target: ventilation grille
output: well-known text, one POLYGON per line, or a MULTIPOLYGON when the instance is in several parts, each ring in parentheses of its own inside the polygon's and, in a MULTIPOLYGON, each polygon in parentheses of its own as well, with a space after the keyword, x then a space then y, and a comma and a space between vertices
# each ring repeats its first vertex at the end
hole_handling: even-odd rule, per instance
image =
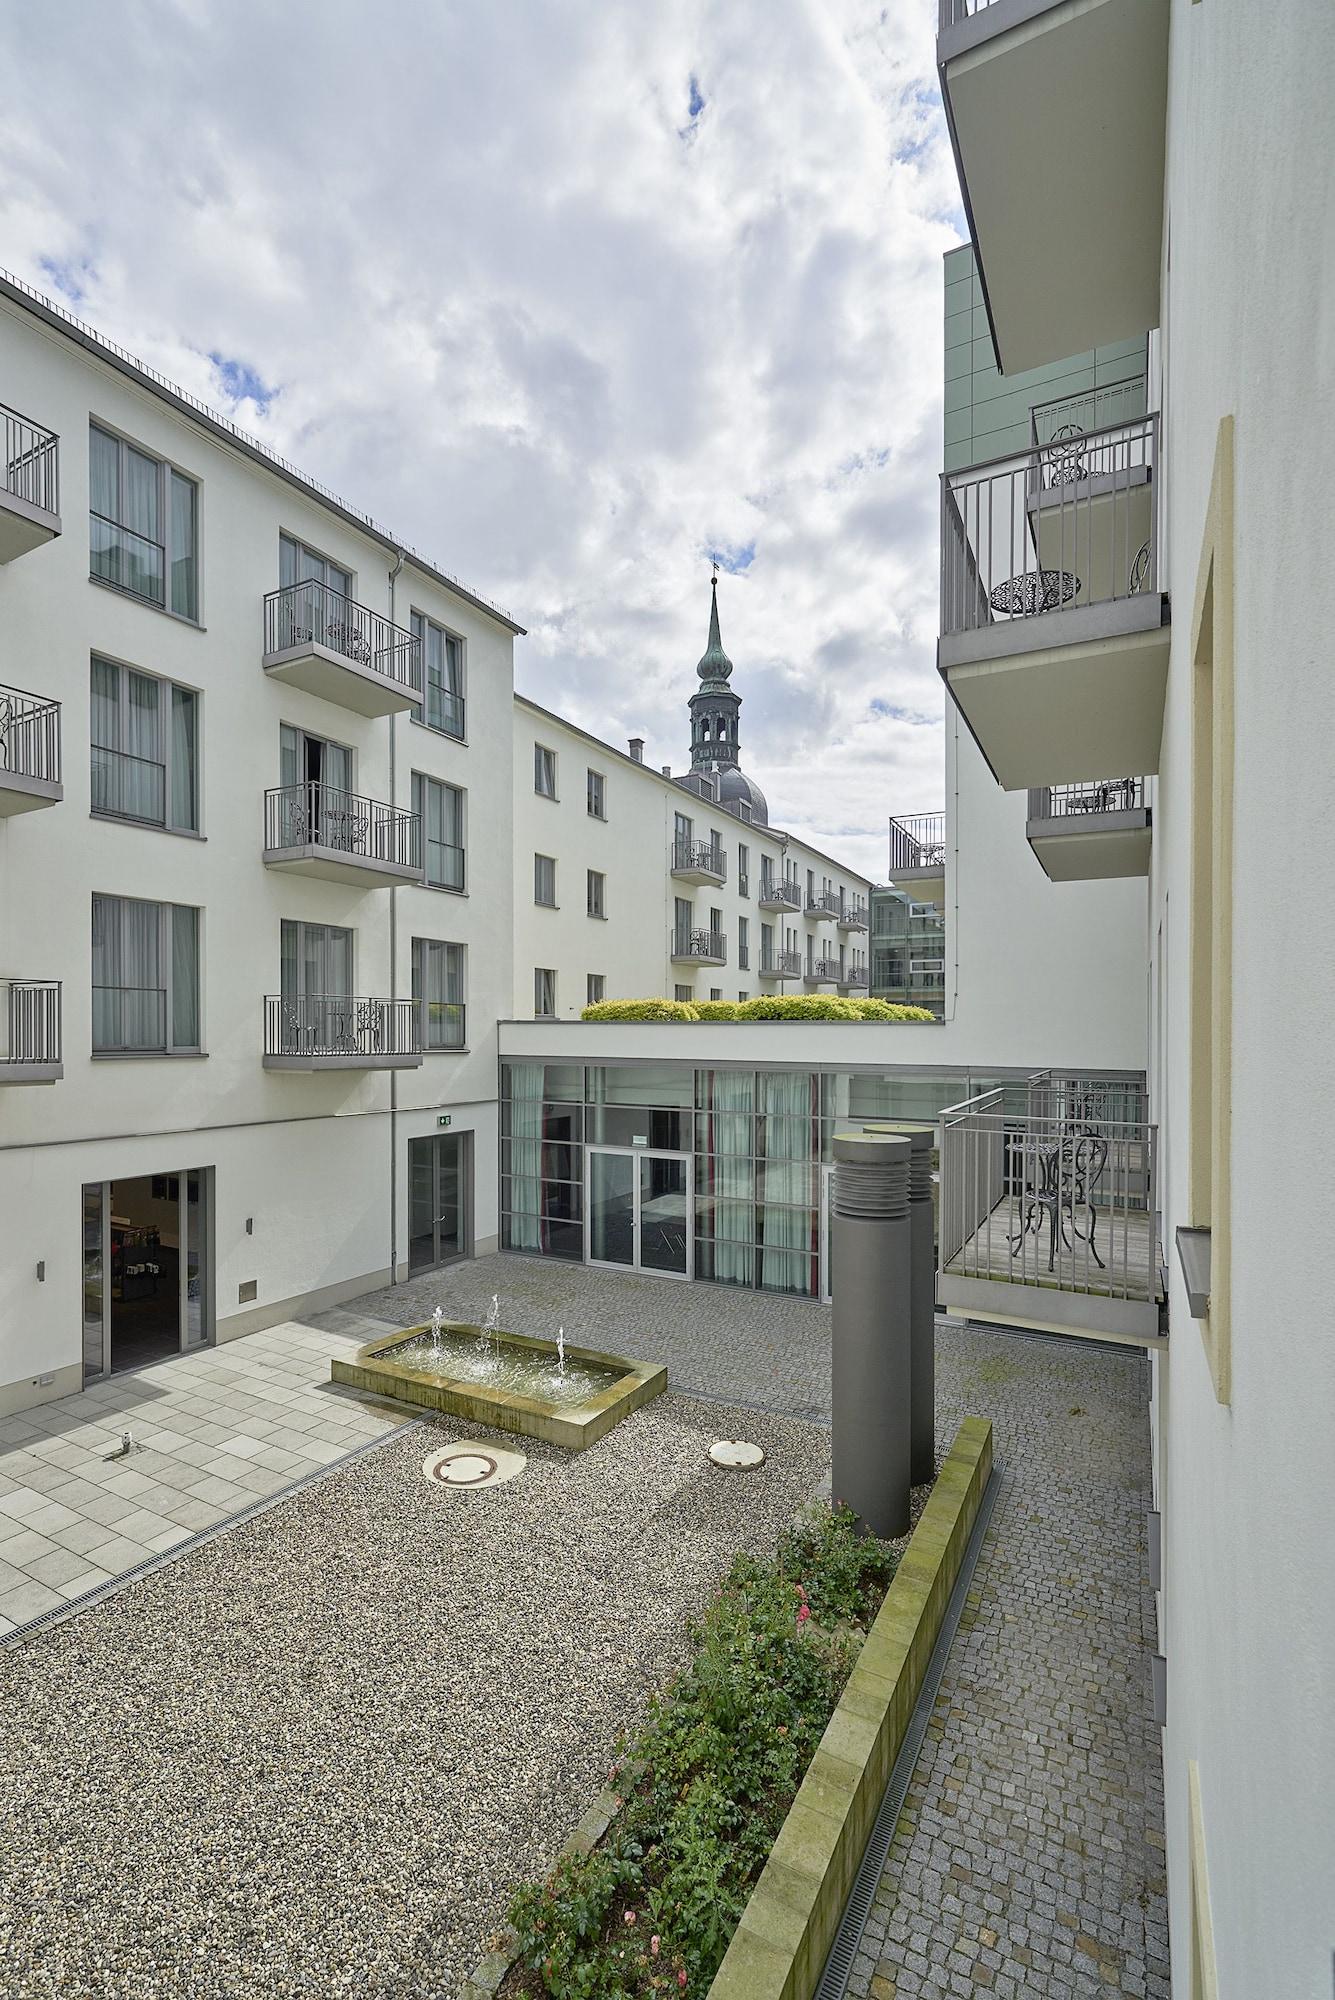
POLYGON ((258 1280, 252 1280, 241 1283, 238 1287, 238 1303, 254 1302, 257 1298, 258 1280))
POLYGON ((844 1162, 836 1164, 834 1176, 834 1205, 836 1214, 852 1218, 896 1220, 908 1217, 908 1161, 898 1164, 859 1164, 844 1162))

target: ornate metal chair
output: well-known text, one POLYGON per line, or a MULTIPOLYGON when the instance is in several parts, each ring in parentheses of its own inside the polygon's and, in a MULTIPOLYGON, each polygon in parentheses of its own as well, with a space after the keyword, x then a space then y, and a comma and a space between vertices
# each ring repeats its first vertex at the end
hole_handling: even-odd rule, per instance
POLYGON ((1146 541, 1136 555, 1130 573, 1128 585, 1128 593, 1134 595, 1142 592, 1148 579, 1150 567, 1150 543, 1146 541))
POLYGON ((1089 475, 1083 453, 1087 434, 1082 427, 1074 424, 1058 426, 1044 450, 1048 487, 1055 487, 1085 479, 1089 475))
POLYGON ((6 694, 0 692, 0 764, 8 769, 10 762, 10 735, 12 715, 12 702, 6 694))
POLYGON ((1038 1181, 1027 1179, 1021 1198, 1020 1230, 1007 1238, 1012 1259, 1019 1255, 1025 1239, 1031 1232, 1039 1238, 1046 1218, 1049 1237, 1048 1271, 1054 1271, 1056 1249, 1073 1250, 1077 1241, 1086 1245, 1099 1269, 1106 1268, 1095 1244, 1097 1216, 1095 1197, 1108 1157, 1108 1141, 1091 1125, 1063 1127, 1054 1137, 1054 1142, 1037 1150, 1038 1181))

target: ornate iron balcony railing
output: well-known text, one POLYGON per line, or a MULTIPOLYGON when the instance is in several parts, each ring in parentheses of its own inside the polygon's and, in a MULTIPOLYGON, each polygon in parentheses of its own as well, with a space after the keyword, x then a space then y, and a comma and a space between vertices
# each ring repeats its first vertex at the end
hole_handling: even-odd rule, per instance
POLYGON ((372 859, 415 870, 422 867, 422 834, 420 814, 315 781, 266 790, 264 806, 264 844, 267 851, 316 846, 345 854, 351 859, 372 859))
POLYGON ((3 1005, 0 1009, 0 1025, 4 1038, 0 1051, 0 1064, 59 1064, 62 1060, 62 987, 59 981, 15 979, 0 979, 3 1005))
POLYGON ((60 703, 0 684, 0 769, 13 775, 59 783, 61 775, 60 703))
POLYGON ((0 461, 0 488, 28 504, 52 514, 59 514, 59 440, 56 434, 4 405, 0 405, 0 440, 4 454, 0 461))
POLYGON ((327 1058, 414 1056, 421 1053, 419 1032, 420 1004, 409 997, 393 999, 363 996, 305 994, 292 996, 266 995, 264 1002, 264 1055, 271 1056, 327 1058))
POLYGON ((373 672, 413 693, 420 702, 423 690, 421 641, 383 616, 319 582, 306 579, 267 594, 264 599, 264 654, 279 654, 311 643, 343 656, 362 669, 373 672))

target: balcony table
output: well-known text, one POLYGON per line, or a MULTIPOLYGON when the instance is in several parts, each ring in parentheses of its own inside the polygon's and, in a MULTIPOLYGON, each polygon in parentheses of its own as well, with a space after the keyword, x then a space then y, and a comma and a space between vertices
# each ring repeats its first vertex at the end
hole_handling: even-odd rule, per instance
POLYGON ((1032 616, 1061 607, 1077 595, 1081 588, 1080 578, 1070 572, 1052 569, 1022 572, 993 587, 987 600, 992 609, 1007 616, 1032 616))

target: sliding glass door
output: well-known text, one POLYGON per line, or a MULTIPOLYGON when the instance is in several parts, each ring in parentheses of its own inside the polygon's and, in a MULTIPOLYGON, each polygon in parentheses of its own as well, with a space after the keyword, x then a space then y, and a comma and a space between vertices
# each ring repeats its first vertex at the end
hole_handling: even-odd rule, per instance
POLYGON ((687 1279, 692 1275, 692 1199, 689 1156, 632 1150, 590 1147, 587 1153, 586 1260, 593 1263, 687 1279))

